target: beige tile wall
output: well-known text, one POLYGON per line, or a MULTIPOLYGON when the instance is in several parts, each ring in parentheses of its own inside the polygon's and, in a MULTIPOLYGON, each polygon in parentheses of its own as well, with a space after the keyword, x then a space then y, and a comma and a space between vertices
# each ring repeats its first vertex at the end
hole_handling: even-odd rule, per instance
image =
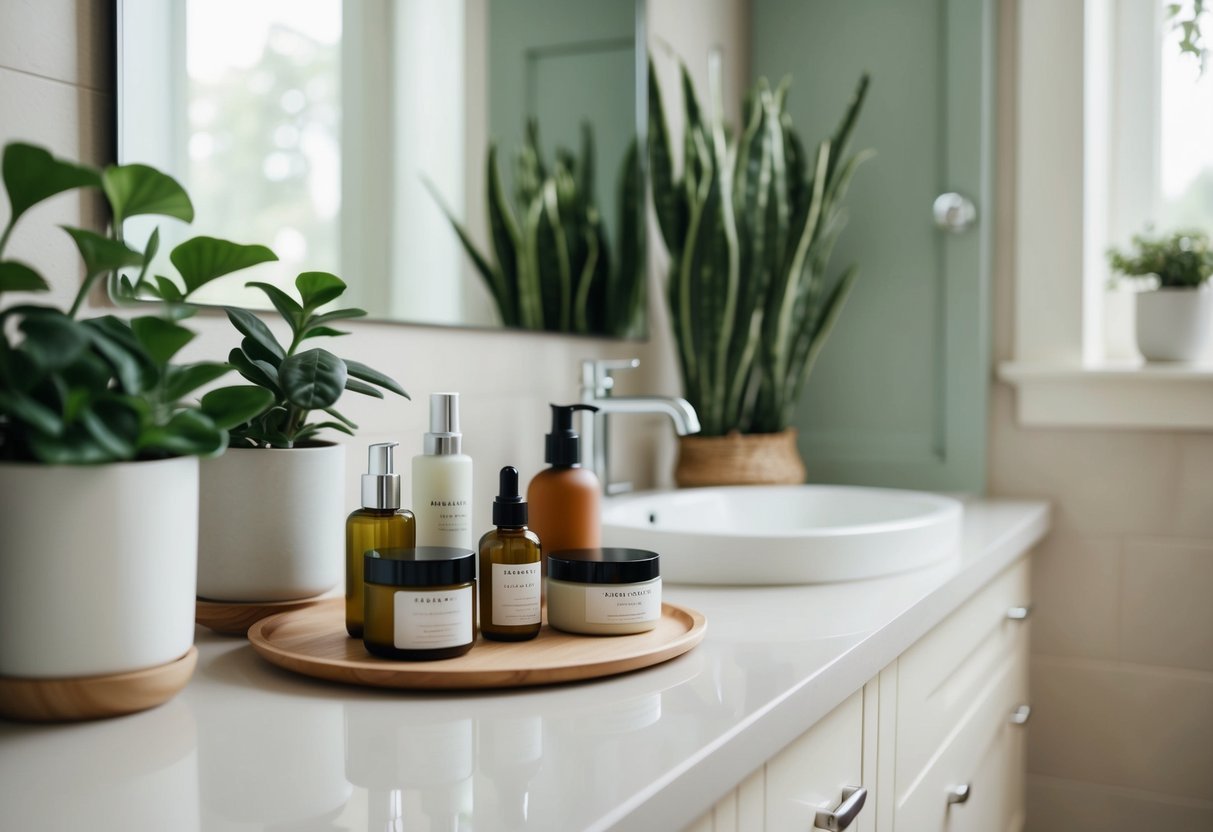
MULTIPOLYGON (((1028 825, 1029 832, 1124 832, 1159 829, 1207 832, 1213 828, 1213 435, 1206 433, 1025 429, 1015 422, 1013 390, 998 384, 992 393, 989 445, 989 489, 992 494, 1043 497, 1053 502, 1055 528, 1034 555, 1031 696, 1034 713, 1030 729, 1028 825)), ((1000 4, 999 136, 1009 139, 1000 143, 994 297, 996 358, 1003 361, 1012 355, 1014 195, 1013 99, 1015 1, 1003 0, 1000 4)))
MULTIPOLYGON (((527 479, 543 466, 543 437, 549 423, 547 402, 576 400, 580 358, 640 356, 645 365, 621 385, 622 391, 658 392, 649 378, 661 343, 624 343, 595 339, 378 324, 353 324, 354 335, 342 342, 343 353, 395 376, 414 399, 378 401, 350 395, 343 407, 363 428, 347 452, 349 505, 356 504, 356 476, 364 464, 364 444, 391 439, 400 441, 407 457, 419 451, 427 419, 427 393, 442 390, 462 391, 465 448, 476 459, 476 526, 485 528, 500 466, 513 463, 527 479)), ((0 143, 18 139, 46 145, 55 153, 101 165, 111 160, 114 93, 111 86, 110 0, 3 0, 0 4, 0 143)), ((33 263, 55 286, 51 297, 40 295, 39 302, 70 303, 80 276, 77 258, 58 224, 97 224, 101 215, 96 203, 82 204, 77 196, 63 195, 27 214, 10 246, 9 255, 33 263)), ((642 485, 668 482, 672 456, 667 425, 650 418, 617 419, 615 450, 620 474, 642 485)), ((187 358, 224 356, 237 339, 224 317, 204 314, 195 322, 200 335, 187 358)), ((7 201, 0 198, 0 223, 8 219, 7 201)))

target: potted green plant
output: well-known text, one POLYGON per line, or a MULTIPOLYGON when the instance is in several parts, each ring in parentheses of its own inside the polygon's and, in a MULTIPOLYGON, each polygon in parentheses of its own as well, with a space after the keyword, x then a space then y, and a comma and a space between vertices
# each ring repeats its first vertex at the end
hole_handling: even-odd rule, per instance
POLYGON ((516 156, 514 205, 506 195, 499 170, 496 145, 489 146, 486 165, 486 202, 493 256, 482 252, 431 185, 427 183, 489 291, 505 327, 625 337, 642 331, 645 283, 643 181, 638 148, 633 140, 624 157, 618 183, 618 219, 616 244, 613 251, 595 199, 593 132, 588 124, 583 125, 580 155, 559 148, 553 165, 549 166, 541 151, 537 121, 527 124, 526 143, 516 156))
POLYGON ((247 284, 264 292, 291 331, 285 346, 262 320, 245 309, 226 307, 227 316, 243 338, 227 357, 230 364, 266 396, 263 408, 231 428, 231 449, 220 458, 203 461, 201 472, 201 527, 199 545, 198 595, 204 599, 243 602, 286 601, 312 597, 335 587, 343 574, 343 529, 346 486, 344 446, 321 438, 321 431, 330 430, 352 435, 357 425, 335 408, 345 390, 381 398, 384 390, 409 398, 398 382, 364 364, 309 345, 315 339, 343 335, 330 325, 367 314, 359 308, 320 310, 340 298, 347 285, 333 274, 306 271, 295 278, 298 300, 276 286, 259 281, 247 284))
POLYGON ((197 537, 198 458, 219 455, 227 445, 227 431, 267 405, 268 394, 251 384, 191 399, 198 389, 231 370, 225 362, 176 363, 176 357, 195 335, 182 321, 194 311, 188 299, 200 287, 221 276, 273 257, 267 249, 198 236, 179 244, 170 255, 182 282, 147 273, 159 243, 155 232, 142 252, 123 243, 123 222, 137 215, 161 215, 190 223, 194 212, 186 192, 171 177, 144 165, 107 166, 103 171, 57 158, 38 146, 13 142, 3 149, 2 172, 10 213, 0 239, 0 293, 47 291, 50 285, 33 267, 3 255, 20 221, 32 207, 62 192, 81 189, 102 192, 113 217, 107 233, 64 227, 84 263, 84 278, 68 310, 34 303, 16 302, 0 310, 0 519, 0 676, 39 679, 105 676, 175 663, 188 654, 193 640, 197 537), (130 317, 81 315, 88 295, 104 279, 123 300, 144 292, 160 299, 157 311, 130 317))
POLYGON ((1135 296, 1136 314, 1135 332, 1139 351, 1148 361, 1195 361, 1209 357, 1210 342, 1213 337, 1213 291, 1208 283, 1213 271, 1213 248, 1208 235, 1200 231, 1178 231, 1168 235, 1156 236, 1141 234, 1132 237, 1133 250, 1126 252, 1114 249, 1109 252, 1109 262, 1114 272, 1127 277, 1144 279, 1145 284, 1135 296))
POLYGON ((698 412, 702 434, 681 438, 676 478, 680 485, 804 481, 805 471, 790 423, 811 369, 847 299, 857 273, 853 265, 834 278, 828 273, 831 250, 846 221, 842 203, 852 176, 871 151, 848 154, 848 146, 870 83, 864 75, 836 131, 808 154, 785 107, 789 81, 772 90, 763 78, 748 95, 743 129, 735 135, 718 119, 706 122, 686 69, 681 68, 685 122, 681 171, 675 169, 659 84, 649 67, 649 152, 652 195, 661 235, 671 259, 665 294, 685 395, 698 412))

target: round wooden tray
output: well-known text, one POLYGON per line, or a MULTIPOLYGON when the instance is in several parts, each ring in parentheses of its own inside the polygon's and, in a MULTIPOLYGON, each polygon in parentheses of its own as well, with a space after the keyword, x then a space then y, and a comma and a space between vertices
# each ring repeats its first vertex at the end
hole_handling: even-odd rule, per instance
POLYGON ((42 722, 88 720, 123 715, 146 710, 166 702, 183 689, 193 674, 197 661, 197 649, 191 646, 188 652, 180 658, 164 665, 120 674, 60 679, 27 679, 0 677, 0 718, 42 722))
POLYGON ((327 680, 360 685, 410 689, 457 689, 500 688, 555 684, 618 674, 667 661, 697 646, 706 631, 705 616, 693 610, 666 602, 662 606, 662 618, 651 632, 621 636, 578 636, 544 627, 534 640, 522 642, 496 642, 479 638, 470 652, 457 658, 425 662, 398 662, 371 656, 360 641, 349 638, 344 630, 344 600, 334 599, 306 609, 272 616, 252 625, 247 636, 254 649, 270 662, 295 672, 327 680))
POLYGON ((271 615, 313 606, 327 599, 321 595, 315 597, 288 601, 266 602, 249 602, 215 601, 200 598, 196 599, 196 623, 222 635, 245 636, 249 628, 255 623, 271 615))

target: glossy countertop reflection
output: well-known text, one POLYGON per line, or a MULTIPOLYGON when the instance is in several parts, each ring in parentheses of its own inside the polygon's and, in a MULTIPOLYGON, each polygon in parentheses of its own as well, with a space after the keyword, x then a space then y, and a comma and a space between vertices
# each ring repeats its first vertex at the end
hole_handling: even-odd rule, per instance
POLYGON ((1047 528, 1048 507, 1035 502, 969 501, 961 555, 935 567, 888 578, 835 585, 734 589, 666 585, 666 599, 703 611, 709 628, 701 646, 665 664, 617 677, 554 687, 479 693, 414 693, 342 686, 294 675, 266 663, 243 641, 198 630, 199 663, 193 680, 178 698, 150 712, 89 724, 47 727, 0 723, 0 829, 179 830, 476 830, 679 829, 829 711, 1036 542, 1047 528))

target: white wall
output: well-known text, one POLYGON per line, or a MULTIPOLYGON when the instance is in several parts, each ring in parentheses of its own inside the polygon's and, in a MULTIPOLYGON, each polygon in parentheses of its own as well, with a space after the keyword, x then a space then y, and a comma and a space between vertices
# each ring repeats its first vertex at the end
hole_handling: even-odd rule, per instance
MULTIPOLYGON (((348 450, 348 503, 352 509, 357 500, 357 474, 364 466, 366 443, 399 440, 406 458, 419 451, 428 416, 427 397, 431 391, 462 391, 465 446, 476 462, 476 527, 487 528, 498 468, 513 463, 527 479, 543 466, 543 438, 549 423, 548 402, 576 400, 580 358, 640 356, 645 363, 628 385, 648 392, 647 370, 661 344, 615 342, 599 339, 381 324, 353 324, 354 333, 337 344, 342 355, 365 362, 396 377, 413 396, 413 402, 348 395, 341 407, 363 427, 348 450)), ((19 139, 45 145, 55 153, 99 165, 112 160, 114 91, 111 86, 110 3, 91 0, 5 0, 0 3, 0 144, 19 139)), ((81 275, 74 249, 57 224, 98 226, 103 218, 98 204, 65 194, 25 215, 9 247, 9 255, 32 263, 52 282, 54 294, 39 296, 39 302, 70 303, 81 275)), ((643 485, 668 477, 669 460, 657 461, 645 450, 669 424, 619 419, 615 427, 615 451, 629 463, 620 471, 643 485)), ((224 317, 206 313, 191 323, 201 335, 188 349, 190 360, 223 358, 239 339, 224 317)), ((0 199, 0 224, 8 219, 7 201, 0 199)), ((90 310, 103 308, 105 299, 95 299, 90 310)))
MULTIPOLYGON (((1034 714, 1030 730, 1028 830, 1036 832, 1120 832, 1159 829, 1208 832, 1213 826, 1213 434, 1201 432, 1026 429, 1016 423, 1012 389, 996 384, 993 389, 989 437, 989 490, 992 495, 1045 497, 1054 502, 1054 530, 1035 554, 1033 566, 1032 699, 1034 714)), ((1057 0, 1002 0, 999 31, 999 153, 994 310, 996 363, 1012 357, 1016 218, 1034 213, 1036 222, 1050 222, 1048 201, 1016 207, 1015 146, 1016 21, 1019 10, 1057 0)), ((1079 260, 1082 235, 1075 235, 1074 262, 1079 260)))

